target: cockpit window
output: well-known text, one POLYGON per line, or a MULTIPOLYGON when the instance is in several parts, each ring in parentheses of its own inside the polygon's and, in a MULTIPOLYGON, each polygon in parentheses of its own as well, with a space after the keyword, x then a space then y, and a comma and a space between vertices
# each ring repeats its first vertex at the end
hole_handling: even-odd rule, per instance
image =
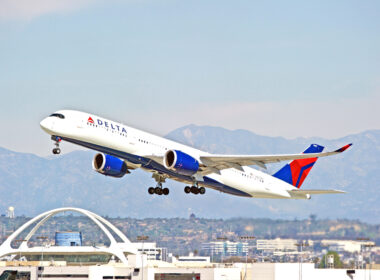
POLYGON ((49 116, 51 117, 57 117, 61 119, 64 119, 66 117, 62 114, 56 113, 54 113, 49 116))

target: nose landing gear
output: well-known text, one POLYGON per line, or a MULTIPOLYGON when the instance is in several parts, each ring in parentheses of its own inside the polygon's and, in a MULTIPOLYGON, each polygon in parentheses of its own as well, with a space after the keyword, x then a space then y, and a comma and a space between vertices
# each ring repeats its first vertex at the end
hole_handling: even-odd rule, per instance
POLYGON ((55 147, 52 151, 53 154, 60 154, 61 152, 61 148, 60 150, 59 145, 62 140, 60 137, 56 136, 52 136, 51 139, 56 142, 54 143, 55 147))

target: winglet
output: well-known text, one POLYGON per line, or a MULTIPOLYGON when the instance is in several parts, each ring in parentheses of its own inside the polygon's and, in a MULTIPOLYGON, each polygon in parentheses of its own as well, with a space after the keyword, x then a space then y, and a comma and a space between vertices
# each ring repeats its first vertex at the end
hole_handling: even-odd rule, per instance
POLYGON ((348 144, 333 152, 335 152, 339 153, 343 152, 353 145, 351 142, 350 144, 348 144))

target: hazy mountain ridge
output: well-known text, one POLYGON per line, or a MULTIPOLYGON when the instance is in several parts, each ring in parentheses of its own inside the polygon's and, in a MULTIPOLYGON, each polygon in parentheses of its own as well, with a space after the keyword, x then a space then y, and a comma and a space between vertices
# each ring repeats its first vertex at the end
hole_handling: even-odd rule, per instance
MULTIPOLYGON (((78 151, 52 158, 43 158, 30 154, 19 153, 0 148, 0 211, 4 212, 9 205, 16 206, 16 214, 25 214, 30 216, 55 207, 70 206, 82 207, 104 215, 142 217, 166 217, 187 216, 191 211, 202 217, 234 217, 232 216, 283 218, 304 217, 314 212, 321 217, 357 218, 372 222, 378 222, 380 195, 380 168, 379 164, 380 148, 380 130, 367 131, 332 140, 317 138, 299 138, 292 140, 279 137, 260 136, 251 132, 243 130, 232 131, 215 127, 189 125, 169 133, 168 138, 214 153, 251 154, 294 153, 302 151, 312 143, 324 144, 329 151, 351 142, 355 145, 343 154, 328 158, 320 159, 305 182, 302 188, 333 188, 345 190, 349 194, 315 196, 309 201, 294 201, 251 199, 231 196, 210 190, 203 196, 185 195, 183 191, 184 185, 171 181, 166 182, 171 192, 168 197, 149 196, 146 188, 155 184, 149 173, 137 170, 121 179, 109 178, 92 171, 91 161, 95 151, 78 151)), ((267 166, 272 174, 281 164, 267 166)))

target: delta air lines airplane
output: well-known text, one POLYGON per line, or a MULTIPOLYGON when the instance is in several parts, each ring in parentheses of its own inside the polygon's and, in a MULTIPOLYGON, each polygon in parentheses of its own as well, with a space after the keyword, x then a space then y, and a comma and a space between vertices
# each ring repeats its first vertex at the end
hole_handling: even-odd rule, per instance
POLYGON ((183 191, 188 194, 204 194, 208 187, 219 191, 238 196, 260 198, 295 199, 310 199, 313 194, 343 193, 343 191, 333 190, 302 190, 300 187, 318 158, 338 154, 349 148, 351 144, 346 145, 334 151, 322 152, 324 147, 313 144, 300 154, 260 155, 235 155, 211 154, 104 118, 84 112, 69 110, 62 110, 54 113, 41 121, 40 125, 43 130, 49 134, 55 143, 54 154, 60 154, 59 144, 62 140, 76 144, 99 152, 94 157, 92 164, 94 170, 104 175, 119 178, 133 170, 139 168, 152 173, 152 178, 156 181, 157 185, 148 189, 149 194, 168 195, 170 190, 162 185, 168 178, 187 184, 183 191), (267 164, 281 161, 291 161, 274 174, 270 175, 250 167, 252 164, 265 169, 267 164))

